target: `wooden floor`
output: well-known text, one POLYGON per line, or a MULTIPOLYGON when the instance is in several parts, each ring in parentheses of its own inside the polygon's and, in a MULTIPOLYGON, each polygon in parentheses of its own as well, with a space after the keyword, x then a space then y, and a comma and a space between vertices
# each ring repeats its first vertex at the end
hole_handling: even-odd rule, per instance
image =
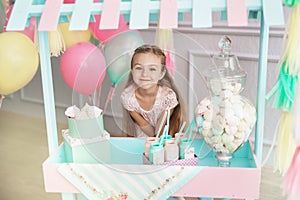
MULTIPOLYGON (((47 193, 44 191, 44 187, 42 171, 42 163, 48 156, 47 138, 45 121, 40 119, 32 118, 3 111, 0 110, 0 176, 2 179, 0 182, 0 200, 60 200, 62 195, 53 193, 47 193)), ((262 172, 261 189, 260 200, 283 200, 280 189, 281 177, 277 174, 273 174, 271 167, 263 167, 262 172)), ((67 127, 63 124, 58 124, 58 130, 60 130, 67 127)), ((59 141, 61 141, 61 137, 59 137, 59 141)))

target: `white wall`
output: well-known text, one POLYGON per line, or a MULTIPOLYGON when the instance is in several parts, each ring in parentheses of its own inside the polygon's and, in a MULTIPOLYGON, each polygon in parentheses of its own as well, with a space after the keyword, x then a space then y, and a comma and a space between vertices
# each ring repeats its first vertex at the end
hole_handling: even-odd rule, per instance
MULTIPOLYGON (((177 69, 175 77, 175 81, 181 90, 190 108, 194 108, 195 104, 204 97, 208 95, 201 73, 207 66, 209 62, 208 55, 218 53, 217 47, 217 43, 221 36, 227 35, 233 40, 233 47, 232 52, 238 56, 241 66, 245 69, 248 74, 246 88, 242 94, 252 101, 255 105, 256 100, 258 65, 259 41, 259 24, 255 21, 248 26, 241 28, 230 28, 222 23, 215 23, 214 28, 208 29, 192 29, 190 23, 186 22, 182 22, 179 29, 174 30, 174 45, 177 69), (190 77, 189 73, 191 69, 195 71, 194 77, 190 77), (193 89, 190 84, 194 84, 193 89)), ((31 82, 25 87, 19 91, 7 97, 4 101, 1 109, 36 117, 43 118, 44 114, 43 100, 40 71, 39 71, 31 82)), ((53 58, 52 63, 53 79, 55 95, 56 111, 57 120, 60 122, 67 122, 63 112, 67 107, 74 104, 79 104, 78 95, 72 93, 72 91, 64 82, 60 74, 59 65, 59 58, 53 58)), ((272 27, 270 31, 268 68, 267 91, 271 89, 277 78, 277 73, 278 69, 277 64, 280 54, 282 38, 284 33, 284 27, 272 27)), ((120 83, 117 87, 115 95, 105 116, 105 128, 109 131, 115 133, 120 132, 121 121, 122 115, 120 110, 119 94, 123 87, 124 83, 120 83)), ((270 107, 266 107, 264 142, 265 147, 264 152, 267 152, 268 148, 271 143, 274 133, 276 125, 280 116, 280 112, 270 107)), ((149 29, 140 31, 146 43, 154 43, 156 27, 154 23, 149 29)), ((111 84, 107 76, 102 84, 101 101, 101 106, 103 106, 111 84)), ((194 110, 189 110, 190 114, 194 110)))

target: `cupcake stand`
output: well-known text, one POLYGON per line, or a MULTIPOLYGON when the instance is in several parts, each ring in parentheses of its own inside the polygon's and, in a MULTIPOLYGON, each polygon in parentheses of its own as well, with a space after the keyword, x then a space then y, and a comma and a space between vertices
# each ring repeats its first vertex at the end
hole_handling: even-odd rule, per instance
MULTIPOLYGON (((198 156, 198 166, 152 166, 143 164, 142 156, 145 140, 137 138, 110 138, 110 164, 104 163, 76 163, 68 162, 64 153, 67 146, 63 144, 58 144, 53 87, 48 37, 48 31, 55 30, 64 16, 72 16, 70 23, 70 30, 86 30, 91 14, 110 13, 111 17, 120 13, 130 15, 130 28, 134 29, 149 24, 149 13, 160 13, 160 21, 168 21, 162 17, 173 16, 167 13, 176 10, 175 14, 191 12, 193 17, 192 22, 193 28, 200 28, 207 25, 200 20, 202 15, 211 15, 213 11, 228 11, 235 8, 228 2, 231 0, 212 0, 208 1, 194 0, 168 0, 158 1, 136 0, 128 1, 112 0, 99 3, 92 0, 76 0, 76 3, 64 4, 62 0, 17 0, 6 30, 24 30, 27 22, 31 17, 37 17, 41 72, 49 151, 49 157, 43 164, 44 181, 46 192, 62 193, 62 200, 89 199, 165 199, 170 196, 177 196, 196 197, 203 199, 221 198, 226 199, 232 198, 237 199, 259 199, 259 194, 261 171, 260 164, 262 159, 266 82, 269 31, 269 25, 284 25, 282 0, 263 1, 257 0, 245 0, 247 10, 253 12, 261 12, 260 47, 258 68, 257 117, 254 145, 248 141, 236 152, 229 167, 218 167, 217 162, 212 152, 204 157, 198 156), (169 7, 163 6, 163 2, 178 6, 169 7), (108 7, 112 12, 105 11, 108 7)), ((196 153, 203 144, 203 140, 195 140, 192 144, 196 153)), ((164 27, 169 27, 167 22, 164 27)), ((72 148, 73 153, 77 150, 72 148)))

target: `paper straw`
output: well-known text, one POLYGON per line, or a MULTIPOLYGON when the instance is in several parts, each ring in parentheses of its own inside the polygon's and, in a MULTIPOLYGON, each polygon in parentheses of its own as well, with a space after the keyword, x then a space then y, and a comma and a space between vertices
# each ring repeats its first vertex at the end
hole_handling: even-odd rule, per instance
POLYGON ((170 109, 168 109, 167 112, 167 126, 166 135, 168 135, 169 131, 169 126, 170 128, 169 124, 170 118, 170 109))
POLYGON ((159 133, 160 133, 162 128, 167 115, 167 112, 165 111, 161 122, 160 125, 160 126, 156 135, 156 141, 158 139, 159 133))
POLYGON ((183 130, 185 126, 186 122, 187 121, 184 121, 179 131, 180 134, 183 130))
POLYGON ((168 116, 167 120, 167 124, 169 127, 170 115, 170 109, 168 109, 167 112, 167 118, 168 116))
POLYGON ((168 129, 168 125, 166 125, 163 132, 162 136, 160 138, 160 144, 159 142, 160 146, 161 146, 164 139, 164 136, 167 135, 166 133, 168 129))
POLYGON ((180 129, 178 133, 179 133, 176 138, 175 140, 175 144, 177 144, 180 137, 180 134, 183 130, 185 126, 186 122, 185 120, 183 123, 184 124, 182 124, 180 129))

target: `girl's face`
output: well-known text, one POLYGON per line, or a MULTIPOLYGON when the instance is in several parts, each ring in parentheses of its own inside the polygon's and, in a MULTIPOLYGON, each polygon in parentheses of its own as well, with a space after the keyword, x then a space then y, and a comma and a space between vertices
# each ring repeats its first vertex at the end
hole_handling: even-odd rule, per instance
POLYGON ((161 63, 161 58, 151 53, 139 53, 134 56, 132 68, 132 74, 133 80, 138 87, 141 87, 145 89, 149 88, 152 86, 157 84, 159 80, 161 80, 165 74, 165 71, 161 63))

